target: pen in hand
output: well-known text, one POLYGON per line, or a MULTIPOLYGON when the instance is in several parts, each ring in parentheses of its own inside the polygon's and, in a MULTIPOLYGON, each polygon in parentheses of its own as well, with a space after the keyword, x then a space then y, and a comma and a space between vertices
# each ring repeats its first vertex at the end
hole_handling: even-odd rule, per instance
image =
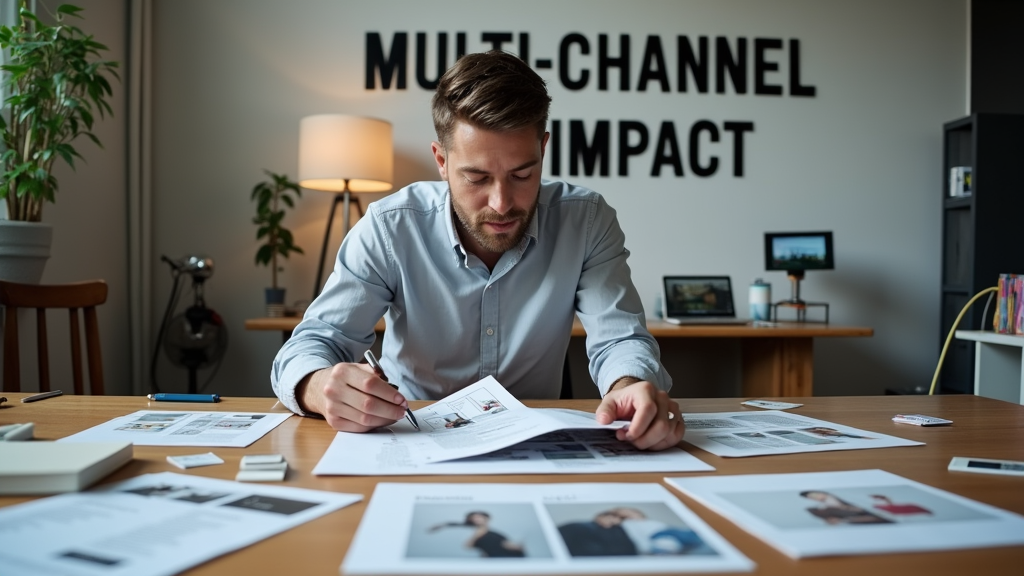
MULTIPOLYGON (((379 362, 370 350, 367 350, 364 355, 369 365, 380 379, 388 383, 393 388, 397 390, 398 386, 394 383, 390 383, 379 362)), ((410 423, 418 430, 420 429, 417 421, 410 408, 406 407, 406 416, 410 423)))

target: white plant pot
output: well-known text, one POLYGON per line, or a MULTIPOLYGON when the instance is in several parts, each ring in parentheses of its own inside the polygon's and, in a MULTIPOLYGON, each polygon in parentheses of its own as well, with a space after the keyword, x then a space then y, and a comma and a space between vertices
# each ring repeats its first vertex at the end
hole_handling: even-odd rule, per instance
POLYGON ((40 284, 46 262, 50 256, 53 231, 52 225, 44 223, 16 221, 0 219, 0 280, 31 284, 40 284))

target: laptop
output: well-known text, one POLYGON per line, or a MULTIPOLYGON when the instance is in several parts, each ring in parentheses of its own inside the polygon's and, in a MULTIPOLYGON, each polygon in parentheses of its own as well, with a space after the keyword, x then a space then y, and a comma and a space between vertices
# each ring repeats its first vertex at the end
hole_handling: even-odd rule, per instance
POLYGON ((680 325, 703 324, 733 324, 738 325, 747 324, 749 320, 736 317, 730 276, 663 276, 663 315, 666 322, 680 325))

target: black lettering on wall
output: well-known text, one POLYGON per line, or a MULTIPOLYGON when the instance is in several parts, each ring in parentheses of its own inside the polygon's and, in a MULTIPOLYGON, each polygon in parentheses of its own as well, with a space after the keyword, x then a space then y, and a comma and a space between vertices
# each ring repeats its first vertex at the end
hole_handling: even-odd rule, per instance
POLYGON ((512 42, 513 38, 513 34, 510 32, 483 32, 481 36, 483 43, 491 43, 491 49, 496 50, 503 50, 502 46, 503 44, 512 42))
POLYGON ((524 32, 519 34, 519 57, 525 62, 529 65, 529 34, 524 32))
POLYGON ((583 120, 570 120, 569 151, 569 159, 570 163, 569 172, 571 176, 579 176, 579 160, 583 159, 584 175, 593 176, 598 160, 600 162, 599 176, 609 176, 610 128, 610 122, 606 120, 598 120, 595 124, 593 140, 588 144, 583 120))
POLYGON ((456 32, 456 61, 466 55, 466 32, 456 32))
POLYGON ((659 130, 658 139, 655 148, 655 154, 650 175, 652 177, 660 177, 662 167, 667 164, 672 165, 675 176, 680 177, 684 175, 680 150, 673 122, 669 121, 663 121, 659 130))
POLYGON ((692 46, 687 36, 677 36, 678 61, 677 65, 678 87, 678 92, 687 92, 687 70, 691 71, 697 91, 703 94, 708 92, 709 67, 708 62, 708 36, 699 36, 698 41, 698 55, 694 54, 692 46))
POLYGON ((550 138, 546 149, 548 157, 550 158, 550 172, 552 176, 561 176, 561 120, 552 120, 551 125, 550 138))
POLYGON ((744 177, 744 132, 754 132, 754 122, 747 122, 725 121, 723 125, 724 130, 733 133, 733 175, 736 177, 744 177))
POLYGON ((778 50, 783 48, 783 43, 782 39, 760 38, 754 39, 754 68, 755 88, 754 93, 758 95, 783 95, 782 85, 768 84, 766 80, 766 74, 769 72, 774 72, 778 70, 778 63, 774 61, 770 61, 766 60, 766 50, 778 50))
POLYGON ((654 35, 649 35, 646 43, 637 90, 641 92, 646 91, 648 81, 655 80, 659 82, 662 92, 671 92, 665 61, 660 38, 654 35))
POLYGON ((725 77, 727 72, 736 94, 746 94, 747 70, 747 38, 738 38, 735 56, 732 51, 727 38, 720 36, 716 38, 716 93, 722 94, 726 93, 725 84, 725 77))
POLYGON ((647 128, 642 122, 636 121, 620 121, 618 125, 618 176, 628 176, 628 171, 629 157, 641 154, 646 150, 649 142, 649 136, 647 128), (639 141, 635 144, 630 144, 630 136, 631 132, 637 133, 639 137, 639 141))
POLYGON ((578 33, 572 33, 565 36, 560 42, 559 55, 559 77, 561 82, 564 87, 570 90, 580 90, 586 87, 589 79, 589 71, 585 68, 581 69, 579 78, 575 80, 570 77, 570 59, 569 55, 570 47, 575 44, 579 46, 581 55, 589 55, 590 51, 589 42, 586 37, 578 33))
POLYGON ((440 77, 447 68, 447 33, 441 32, 437 34, 437 49, 436 76, 432 79, 427 78, 426 66, 427 50, 427 37, 426 33, 419 32, 416 36, 417 45, 416 50, 416 74, 417 82, 421 88, 428 90, 433 90, 437 88, 438 82, 440 77))
POLYGON ((719 142, 719 132, 715 124, 707 120, 700 120, 691 127, 689 138, 689 161, 691 171, 696 175, 702 177, 707 177, 712 175, 717 171, 719 162, 717 156, 709 156, 709 163, 705 166, 700 164, 700 132, 709 132, 710 142, 719 142))
POLYGON ((789 43, 790 47, 789 52, 790 91, 790 96, 814 97, 817 89, 813 86, 801 84, 801 74, 800 41, 796 39, 790 39, 789 43))
POLYGON ((393 78, 396 78, 396 88, 400 90, 406 89, 407 39, 407 32, 396 32, 393 39, 389 56, 385 57, 384 50, 380 33, 374 32, 367 32, 365 43, 366 57, 365 64, 365 89, 370 90, 376 89, 376 71, 380 71, 381 88, 386 90, 391 88, 393 78))
POLYGON ((599 34, 598 63, 598 90, 607 91, 608 87, 608 69, 614 67, 619 69, 619 89, 623 92, 629 92, 630 62, 630 40, 628 34, 621 34, 619 38, 619 57, 612 57, 608 55, 608 34, 599 34))

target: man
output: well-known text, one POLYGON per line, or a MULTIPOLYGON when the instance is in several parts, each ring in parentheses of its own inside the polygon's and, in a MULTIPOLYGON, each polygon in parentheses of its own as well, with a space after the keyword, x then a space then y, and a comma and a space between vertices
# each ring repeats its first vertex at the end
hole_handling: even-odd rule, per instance
POLYGON ((344 240, 327 283, 273 363, 272 381, 276 394, 293 412, 321 414, 334 429, 361 433, 402 419, 407 399, 440 399, 491 374, 519 398, 556 398, 574 313, 586 328, 590 371, 604 398, 595 415, 600 423, 629 418, 629 429, 618 431, 619 438, 644 449, 661 450, 679 443, 684 429, 678 406, 667 397, 672 381, 659 361, 659 348, 645 327, 643 309, 626 263, 628 252, 613 210, 595 192, 560 182, 541 182, 541 168, 548 135, 545 131, 550 100, 542 79, 517 57, 496 51, 465 56, 443 75, 431 104, 438 140, 430 145, 442 182, 417 182, 374 204, 344 240), (394 390, 357 359, 374 342, 374 325, 382 315, 386 318, 382 365, 399 390, 394 390))

